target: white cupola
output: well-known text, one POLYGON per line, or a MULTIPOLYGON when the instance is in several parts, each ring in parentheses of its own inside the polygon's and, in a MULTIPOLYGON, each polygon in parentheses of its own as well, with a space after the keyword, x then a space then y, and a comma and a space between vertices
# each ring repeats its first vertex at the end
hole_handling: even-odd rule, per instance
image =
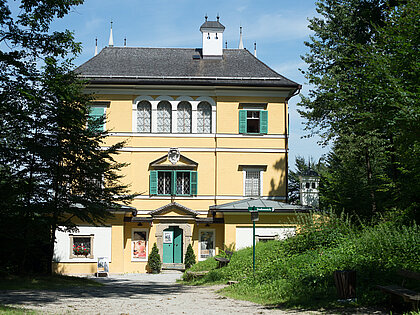
POLYGON ((316 209, 319 205, 319 185, 320 177, 318 173, 312 170, 308 170, 308 171, 299 176, 300 184, 300 201, 301 205, 306 206, 310 206, 316 209))
POLYGON ((217 16, 217 21, 208 21, 205 15, 205 22, 201 25, 200 30, 202 33, 202 53, 203 59, 219 59, 223 57, 223 33, 225 28, 219 21, 219 16, 217 16))

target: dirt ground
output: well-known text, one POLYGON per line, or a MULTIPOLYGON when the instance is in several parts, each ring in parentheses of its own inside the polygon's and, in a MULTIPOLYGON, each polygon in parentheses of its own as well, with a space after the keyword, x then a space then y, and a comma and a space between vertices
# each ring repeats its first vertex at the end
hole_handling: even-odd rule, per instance
MULTIPOLYGON (((0 291, 0 303, 5 305, 22 307, 39 311, 42 314, 104 314, 108 315, 121 314, 151 314, 155 315, 162 314, 254 314, 320 314, 324 312, 292 311, 287 311, 276 309, 270 309, 251 302, 234 300, 221 296, 215 292, 224 286, 199 287, 182 285, 175 282, 181 275, 176 273, 154 275, 148 274, 139 274, 112 276, 108 278, 97 279, 105 284, 103 287, 93 288, 76 288, 51 291, 0 291)), ((382 314, 379 312, 371 312, 360 310, 356 314, 382 314)))

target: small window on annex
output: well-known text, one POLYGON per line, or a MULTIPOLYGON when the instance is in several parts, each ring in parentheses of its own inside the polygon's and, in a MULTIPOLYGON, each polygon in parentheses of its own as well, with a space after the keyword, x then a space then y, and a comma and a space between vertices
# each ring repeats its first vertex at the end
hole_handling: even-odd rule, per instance
POLYGON ((157 109, 157 131, 161 133, 171 133, 172 129, 172 108, 170 103, 166 101, 163 101, 158 104, 157 109))
POLYGON ((132 261, 146 261, 148 256, 148 235, 147 230, 143 229, 135 229, 132 233, 132 261))
POLYGON ((215 231, 213 230, 200 230, 199 235, 199 260, 204 260, 210 257, 214 257, 215 255, 215 231))
POLYGON ((137 131, 143 133, 150 133, 151 131, 151 104, 147 101, 141 101, 137 106, 137 131))
POLYGON ((211 126, 212 122, 211 118, 212 112, 211 105, 206 102, 202 102, 198 105, 197 110, 197 133, 211 133, 211 126))
POLYGON ((71 251, 70 254, 70 258, 94 258, 93 253, 93 244, 94 236, 93 234, 89 235, 75 235, 71 234, 69 235, 70 239, 70 247, 71 251))

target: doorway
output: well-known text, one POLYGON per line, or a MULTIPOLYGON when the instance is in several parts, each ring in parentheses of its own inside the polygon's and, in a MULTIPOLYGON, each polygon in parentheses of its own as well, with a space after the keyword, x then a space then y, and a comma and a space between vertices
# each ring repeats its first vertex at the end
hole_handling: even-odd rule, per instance
POLYGON ((163 231, 163 263, 183 263, 183 230, 177 226, 173 226, 168 228, 163 231))

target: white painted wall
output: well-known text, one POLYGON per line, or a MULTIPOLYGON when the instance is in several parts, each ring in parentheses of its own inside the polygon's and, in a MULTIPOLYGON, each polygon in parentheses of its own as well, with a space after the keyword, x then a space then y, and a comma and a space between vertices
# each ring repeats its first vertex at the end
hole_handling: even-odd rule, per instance
POLYGON ((110 263, 111 261, 111 227, 100 227, 82 226, 78 226, 79 232, 75 233, 69 233, 58 231, 56 233, 55 256, 56 261, 61 262, 97 262, 97 257, 108 257, 110 263), (70 241, 69 234, 78 235, 89 235, 94 234, 93 247, 93 258, 69 258, 71 252, 70 245, 70 241))
MULTIPOLYGON (((295 235, 295 227, 256 227, 255 234, 259 236, 274 236, 278 235, 278 239, 284 239, 291 236, 295 235)), ((236 251, 243 248, 252 246, 253 242, 252 238, 253 234, 252 227, 236 227, 236 251)))
POLYGON ((219 30, 219 32, 215 31, 217 30, 206 29, 208 30, 203 30, 202 34, 202 38, 203 50, 202 49, 203 56, 222 56, 223 54, 223 32, 219 30))

